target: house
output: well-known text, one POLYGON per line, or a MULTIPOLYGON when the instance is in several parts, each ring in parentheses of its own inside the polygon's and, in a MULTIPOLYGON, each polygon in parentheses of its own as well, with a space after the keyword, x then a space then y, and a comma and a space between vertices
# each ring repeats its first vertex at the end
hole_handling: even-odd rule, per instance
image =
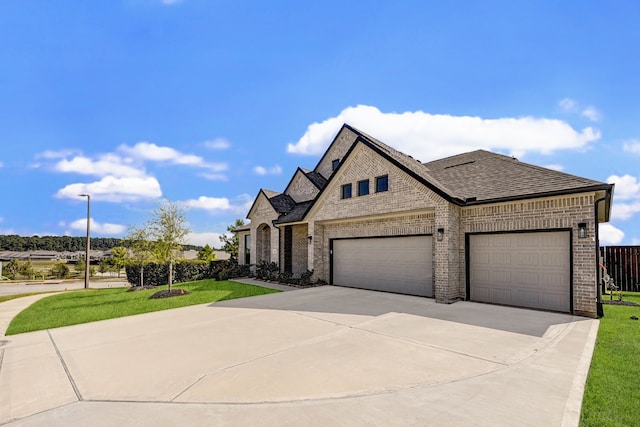
POLYGON ((315 279, 335 285, 431 297, 440 303, 468 300, 564 312, 594 317, 598 312, 597 276, 598 224, 609 220, 613 191, 612 185, 520 162, 516 158, 479 150, 423 164, 345 123, 313 170, 297 169, 282 193, 261 189, 247 215, 251 222, 239 230, 239 263, 254 264, 265 261, 278 263, 281 271, 297 275, 313 269, 315 279))

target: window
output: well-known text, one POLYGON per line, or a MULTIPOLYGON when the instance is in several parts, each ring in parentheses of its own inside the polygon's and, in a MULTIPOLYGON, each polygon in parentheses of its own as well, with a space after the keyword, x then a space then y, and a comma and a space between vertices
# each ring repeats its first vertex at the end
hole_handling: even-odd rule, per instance
POLYGON ((251 236, 250 234, 246 234, 245 237, 244 241, 245 247, 245 252, 244 256, 245 260, 244 264, 247 265, 251 264, 250 259, 251 236))
POLYGON ((388 175, 384 175, 376 178, 376 192, 381 192, 388 191, 388 175))
POLYGON ((336 159, 332 161, 332 170, 334 170, 335 171, 339 165, 340 164, 340 160, 338 159, 336 159))
POLYGON ((358 181, 358 196, 361 196, 369 194, 369 180, 358 181))
POLYGON ((342 186, 342 199, 347 199, 352 197, 352 184, 346 184, 342 186))

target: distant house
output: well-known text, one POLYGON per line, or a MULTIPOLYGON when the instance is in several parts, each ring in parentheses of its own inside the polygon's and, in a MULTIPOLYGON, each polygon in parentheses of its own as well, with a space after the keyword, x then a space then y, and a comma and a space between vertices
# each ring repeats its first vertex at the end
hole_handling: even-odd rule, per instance
POLYGON ((422 163, 345 124, 313 170, 297 169, 283 193, 261 189, 247 215, 251 222, 239 230, 239 263, 254 264, 265 261, 278 263, 281 271, 299 275, 308 270, 314 270, 314 277, 330 284, 431 297, 442 303, 469 300, 596 316, 598 225, 609 220, 614 186, 521 162, 511 157, 480 150, 426 163, 422 163))

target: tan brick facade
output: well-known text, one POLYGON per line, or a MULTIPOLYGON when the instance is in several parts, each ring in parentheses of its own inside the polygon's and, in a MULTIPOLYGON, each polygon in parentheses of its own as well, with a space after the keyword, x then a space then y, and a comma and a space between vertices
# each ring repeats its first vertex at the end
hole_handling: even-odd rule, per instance
MULTIPOLYGON (((343 128, 315 170, 330 180, 320 193, 302 171, 297 171, 285 192, 296 202, 316 199, 302 221, 291 223, 291 266, 294 277, 313 268, 315 279, 330 282, 331 245, 332 239, 345 238, 426 235, 433 235, 433 293, 437 302, 446 303, 467 299, 467 246, 470 236, 477 233, 532 232, 547 230, 571 231, 572 263, 572 309, 575 314, 596 316, 596 254, 594 207, 595 191, 576 194, 497 203, 467 205, 463 202, 453 203, 434 191, 402 165, 376 151, 370 146, 360 141, 354 144, 357 135, 348 128, 343 128), (376 192, 376 177, 388 176, 388 191, 376 192), (369 180, 369 194, 358 196, 358 181, 369 180), (578 239, 577 227, 583 221, 588 227, 587 238, 578 239), (342 198, 342 188, 346 184, 352 184, 352 198, 342 198), (341 160, 340 166, 333 177, 332 160, 341 160), (442 240, 436 239, 438 228, 443 230, 442 240), (350 149, 349 157, 343 158, 350 149)), ((271 260, 280 264, 282 270, 285 264, 285 251, 284 224, 276 226, 272 223, 279 216, 262 192, 250 213, 252 242, 251 263, 261 260, 268 239, 271 260), (266 239, 264 231, 268 225, 271 238, 266 239)), ((408 167, 418 169, 423 166, 410 159, 408 167)))

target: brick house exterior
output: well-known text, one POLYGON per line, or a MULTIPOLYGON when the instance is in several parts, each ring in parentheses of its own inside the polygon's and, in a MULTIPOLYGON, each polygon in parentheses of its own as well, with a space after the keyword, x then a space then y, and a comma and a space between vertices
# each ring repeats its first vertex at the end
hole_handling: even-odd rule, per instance
POLYGON ((472 300, 561 311, 593 317, 597 315, 597 224, 608 221, 612 199, 613 185, 574 176, 520 162, 511 157, 480 150, 426 163, 422 163, 345 124, 312 172, 298 167, 283 194, 261 189, 247 216, 251 223, 239 230, 239 263, 252 265, 264 260, 278 263, 280 269, 298 276, 308 270, 313 270, 315 279, 335 284, 434 297, 437 302, 450 303, 460 300, 472 300))

